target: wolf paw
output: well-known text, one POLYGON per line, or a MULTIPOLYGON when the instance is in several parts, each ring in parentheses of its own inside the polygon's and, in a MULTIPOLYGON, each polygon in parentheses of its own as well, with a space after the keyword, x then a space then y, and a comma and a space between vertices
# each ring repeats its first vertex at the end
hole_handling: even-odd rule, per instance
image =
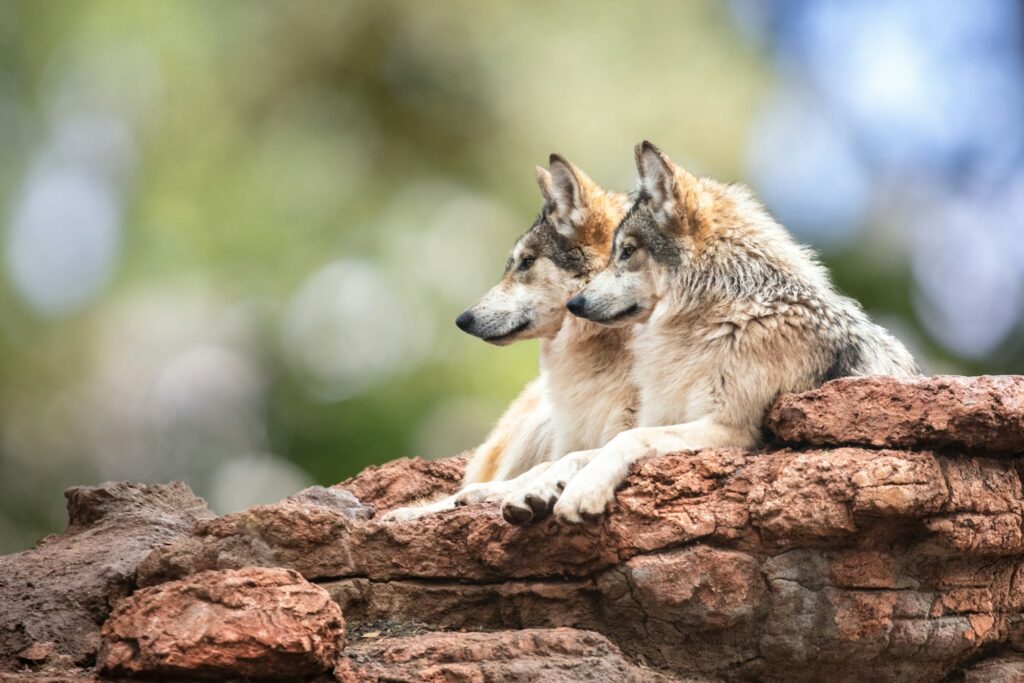
POLYGON ((554 506, 554 513, 559 522, 576 524, 584 522, 592 522, 600 518, 605 512, 608 506, 614 498, 615 487, 605 482, 589 481, 587 477, 577 476, 567 486, 554 506))
POLYGON ((558 498, 565 486, 565 482, 559 479, 539 480, 519 491, 515 491, 505 498, 502 505, 502 515, 507 522, 514 525, 523 525, 542 520, 552 512, 558 498))

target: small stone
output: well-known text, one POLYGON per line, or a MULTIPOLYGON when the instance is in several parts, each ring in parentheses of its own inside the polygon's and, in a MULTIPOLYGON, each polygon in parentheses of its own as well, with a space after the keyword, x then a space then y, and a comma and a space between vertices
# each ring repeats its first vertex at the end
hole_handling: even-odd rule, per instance
POLYGON ((37 642, 22 651, 17 655, 20 660, 32 663, 38 663, 46 661, 53 653, 56 645, 51 641, 37 642))

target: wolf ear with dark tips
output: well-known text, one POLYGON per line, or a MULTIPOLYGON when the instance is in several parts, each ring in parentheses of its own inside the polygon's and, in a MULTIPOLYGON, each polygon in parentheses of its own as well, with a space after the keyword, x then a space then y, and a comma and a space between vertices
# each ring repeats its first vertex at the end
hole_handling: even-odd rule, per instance
POLYGON ((553 153, 550 157, 550 170, 554 203, 551 216, 559 233, 570 239, 577 239, 579 227, 585 222, 589 198, 587 194, 592 181, 563 157, 553 153))
POLYGON ((648 141, 644 141, 635 147, 635 157, 641 191, 647 198, 650 207, 660 225, 672 214, 677 196, 676 165, 654 145, 648 141))
POLYGON ((552 176, 548 170, 540 166, 535 166, 535 173, 536 179, 545 204, 545 208, 549 210, 553 210, 555 205, 552 176))

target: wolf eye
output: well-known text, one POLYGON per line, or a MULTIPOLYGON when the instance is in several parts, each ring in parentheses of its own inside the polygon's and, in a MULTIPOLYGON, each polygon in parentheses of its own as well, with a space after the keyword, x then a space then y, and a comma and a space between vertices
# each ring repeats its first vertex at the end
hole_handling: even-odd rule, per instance
POLYGON ((619 255, 619 260, 624 261, 630 258, 633 253, 634 253, 636 249, 633 245, 628 245, 621 248, 619 255))
POLYGON ((531 256, 527 256, 522 259, 517 270, 521 271, 525 271, 529 269, 533 265, 535 258, 531 256))

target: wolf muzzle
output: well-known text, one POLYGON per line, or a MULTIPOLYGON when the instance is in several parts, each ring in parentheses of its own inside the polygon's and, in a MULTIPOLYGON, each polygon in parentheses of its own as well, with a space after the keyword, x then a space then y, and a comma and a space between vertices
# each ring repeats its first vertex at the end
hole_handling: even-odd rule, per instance
POLYGON ((624 309, 611 315, 606 315, 602 316, 599 312, 596 316, 594 311, 588 306, 588 302, 586 298, 583 294, 579 294, 571 298, 567 303, 567 308, 575 316, 595 322, 599 324, 613 324, 622 322, 635 316, 639 313, 640 309, 639 304, 631 304, 624 309))

